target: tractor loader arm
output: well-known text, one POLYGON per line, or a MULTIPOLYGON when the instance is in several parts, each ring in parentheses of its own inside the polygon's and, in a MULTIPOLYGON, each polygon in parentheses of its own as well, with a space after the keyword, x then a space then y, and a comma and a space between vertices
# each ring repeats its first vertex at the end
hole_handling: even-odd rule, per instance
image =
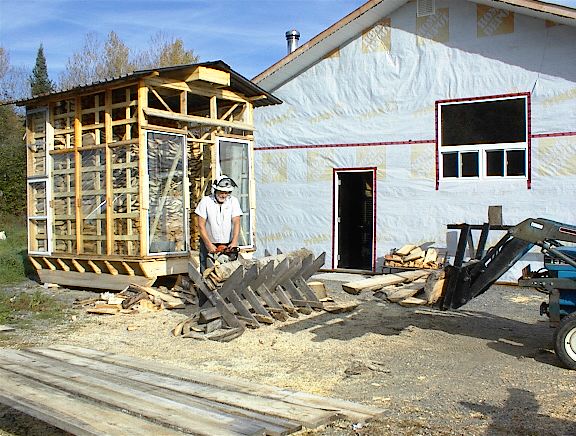
POLYGON ((542 218, 530 218, 509 229, 506 235, 479 260, 474 259, 460 266, 450 266, 445 267, 446 275, 443 295, 436 305, 443 310, 459 308, 472 299, 482 294, 516 263, 535 245, 539 246, 543 252, 550 256, 563 260, 576 268, 576 261, 555 249, 563 245, 558 241, 576 242, 576 226, 572 226, 542 218))

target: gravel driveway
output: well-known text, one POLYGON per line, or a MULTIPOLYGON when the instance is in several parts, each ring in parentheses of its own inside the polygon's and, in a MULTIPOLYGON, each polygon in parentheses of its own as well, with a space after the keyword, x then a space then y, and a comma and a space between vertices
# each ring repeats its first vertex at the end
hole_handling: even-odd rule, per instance
MULTIPOLYGON (((351 296, 343 292, 340 285, 347 278, 341 274, 324 274, 316 276, 327 284, 330 295, 337 301, 356 299, 360 305, 352 312, 337 314, 323 312, 248 331, 229 344, 172 337, 169 330, 189 313, 190 309, 113 316, 89 315, 80 310, 71 315, 67 324, 31 334, 12 333, 9 346, 23 346, 65 343, 163 361, 168 364, 241 377, 258 382, 375 405, 387 410, 382 418, 364 425, 341 420, 319 429, 304 431, 300 434, 319 436, 386 435, 576 435, 576 372, 562 368, 553 351, 552 331, 546 318, 539 315, 539 305, 546 298, 533 290, 506 286, 495 286, 456 312, 441 312, 428 308, 406 308, 377 299, 372 292, 351 296)), ((62 433, 3 406, 0 410, 0 435, 55 435, 62 433)), ((69 291, 57 289, 56 294, 70 299, 69 291)))

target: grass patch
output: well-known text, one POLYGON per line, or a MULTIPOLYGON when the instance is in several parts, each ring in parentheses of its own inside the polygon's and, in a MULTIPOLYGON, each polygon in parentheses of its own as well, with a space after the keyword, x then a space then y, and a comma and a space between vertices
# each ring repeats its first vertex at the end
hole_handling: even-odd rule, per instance
POLYGON ((6 324, 22 326, 27 326, 38 320, 60 321, 65 317, 64 304, 55 298, 40 291, 36 291, 32 293, 26 292, 22 292, 11 295, 4 293, 0 294, 0 324, 6 324))
POLYGON ((27 255, 27 232, 25 219, 3 214, 0 217, 0 231, 4 231, 7 238, 4 240, 0 240, 0 284, 8 284, 20 282, 26 279, 27 276, 33 274, 33 269, 28 260, 27 255))

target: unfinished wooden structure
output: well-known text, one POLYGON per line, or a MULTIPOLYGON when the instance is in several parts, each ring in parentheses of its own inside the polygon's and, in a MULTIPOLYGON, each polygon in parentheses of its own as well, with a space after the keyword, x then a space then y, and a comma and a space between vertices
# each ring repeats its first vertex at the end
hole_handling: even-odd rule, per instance
POLYGON ((296 392, 234 378, 186 369, 173 368, 150 361, 71 346, 52 346, 48 348, 17 350, 4 349, 0 353, 0 371, 3 381, 0 387, 0 402, 15 408, 73 434, 84 435, 186 435, 286 435, 299 431, 302 427, 313 428, 339 418, 347 419, 353 422, 363 422, 382 415, 384 410, 376 407, 300 392, 296 392))
POLYGON ((217 174, 227 174, 240 185, 235 193, 239 198, 243 212, 240 243, 245 250, 253 247, 255 205, 252 157, 253 143, 253 107, 281 103, 277 99, 234 71, 221 61, 188 65, 141 71, 126 76, 18 102, 27 109, 28 199, 29 256, 42 282, 120 290, 130 283, 150 286, 157 277, 187 272, 188 254, 198 240, 192 211, 217 174))

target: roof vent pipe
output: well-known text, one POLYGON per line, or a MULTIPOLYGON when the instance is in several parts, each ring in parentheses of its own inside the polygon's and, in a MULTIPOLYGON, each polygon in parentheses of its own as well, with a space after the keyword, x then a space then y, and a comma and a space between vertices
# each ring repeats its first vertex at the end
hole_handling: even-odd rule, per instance
POLYGON ((298 41, 300 37, 300 33, 297 30, 293 29, 291 30, 286 32, 285 34, 287 42, 287 50, 288 54, 289 54, 295 51, 298 47, 298 41))

